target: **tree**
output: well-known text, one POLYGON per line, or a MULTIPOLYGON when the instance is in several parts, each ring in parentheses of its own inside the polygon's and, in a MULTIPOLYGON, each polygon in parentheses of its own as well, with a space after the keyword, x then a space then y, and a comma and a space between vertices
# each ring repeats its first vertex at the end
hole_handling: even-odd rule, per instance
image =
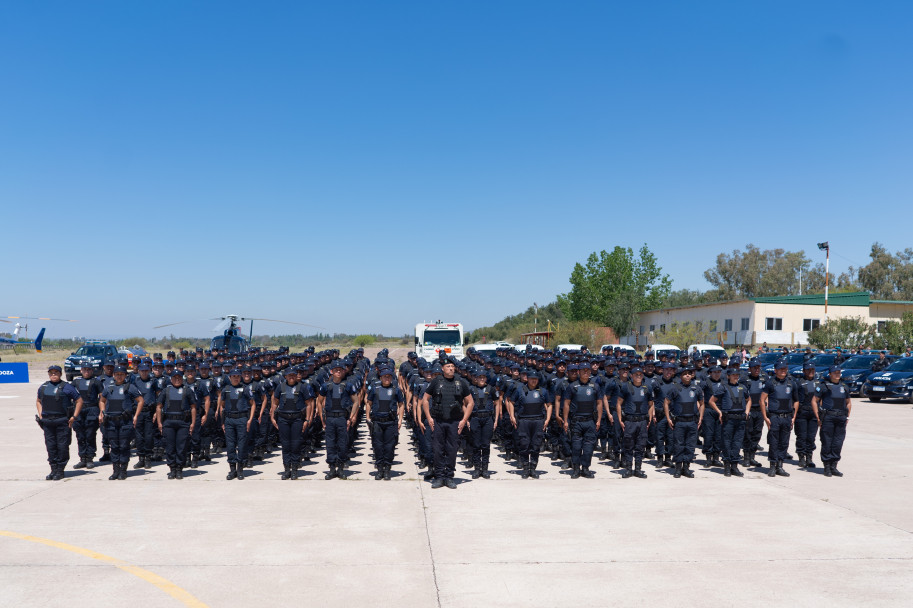
POLYGON ((685 352, 690 344, 711 343, 711 334, 705 331, 701 323, 682 322, 682 323, 674 322, 666 326, 666 330, 656 333, 653 342, 655 344, 673 344, 685 352))
POLYGON ((592 321, 612 328, 617 336, 626 336, 635 328, 639 311, 661 307, 671 291, 671 280, 663 272, 645 243, 636 258, 632 249, 616 246, 611 253, 604 250, 592 253, 587 259, 586 266, 576 263, 569 280, 573 288, 569 293, 558 295, 558 305, 570 321, 592 321))
POLYGON ((871 293, 874 299, 888 299, 913 300, 913 249, 908 248, 893 255, 888 252, 884 246, 877 242, 872 245, 870 254, 871 262, 858 270, 859 281, 865 289, 871 293))
POLYGON ((875 346, 887 349, 896 354, 903 353, 907 345, 913 345, 913 312, 905 312, 900 321, 887 321, 873 342, 875 346))
POLYGON ((353 340, 353 342, 356 346, 364 348, 375 343, 375 337, 371 335, 357 335, 353 340))
POLYGON ((661 308, 671 308, 708 303, 720 301, 719 291, 715 290, 711 290, 704 292, 686 289, 671 291, 661 308))
MULTIPOLYGON (((731 255, 719 253, 715 267, 704 271, 704 278, 717 289, 720 300, 791 295, 798 295, 801 275, 802 293, 823 293, 825 284, 825 267, 823 263, 811 264, 804 251, 792 252, 781 249, 761 250, 753 244, 747 244, 745 252, 735 249, 731 255)), ((830 273, 829 284, 836 291, 850 291, 858 289, 854 268, 836 278, 830 273)))
POLYGON ((836 319, 832 319, 820 325, 808 333, 809 343, 816 348, 853 347, 868 345, 876 339, 876 327, 868 324, 860 317, 845 317, 836 319))

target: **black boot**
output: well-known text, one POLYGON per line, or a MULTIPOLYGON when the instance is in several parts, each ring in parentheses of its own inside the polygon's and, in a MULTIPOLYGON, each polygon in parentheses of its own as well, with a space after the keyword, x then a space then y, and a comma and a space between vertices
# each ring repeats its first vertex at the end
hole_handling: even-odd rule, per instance
POLYGON ((85 467, 88 469, 92 469, 96 466, 95 465, 93 458, 95 457, 86 457, 85 462, 85 467))
POLYGON ((829 462, 824 462, 823 464, 824 470, 824 475, 827 477, 832 477, 831 466, 829 462))
POLYGON ((832 461, 830 467, 832 475, 838 477, 842 477, 843 473, 838 470, 836 461, 832 461))
POLYGON ((680 478, 682 473, 682 463, 675 463, 674 466, 674 472, 673 477, 676 478, 680 478))
POLYGON ((488 469, 487 465, 483 465, 481 471, 481 475, 483 479, 490 479, 491 475, 490 471, 488 469))
POLYGON ((472 479, 478 479, 481 475, 481 468, 480 466, 476 466, 476 468, 472 471, 471 476, 472 479))
POLYGON ((687 477, 688 478, 694 478, 694 474, 690 469, 690 463, 683 463, 683 475, 687 477))
POLYGON ((347 480, 347 475, 344 470, 345 464, 337 464, 336 471, 336 477, 341 480, 347 480))
POLYGON ((524 479, 528 479, 529 477, 529 465, 525 463, 524 463, 522 467, 521 478, 524 479))
POLYGON ((578 479, 580 476, 580 469, 579 465, 574 464, 576 465, 572 465, 572 468, 571 479, 578 479))
POLYGON ((674 465, 671 455, 666 455, 664 462, 665 467, 673 467, 674 465))
POLYGON ((50 472, 46 475, 45 479, 48 480, 53 480, 56 473, 56 465, 51 465, 50 468, 50 472))
POLYGON ((787 477, 791 475, 783 469, 783 461, 781 460, 777 462, 776 475, 787 477))
POLYGON ((741 460, 741 464, 746 467, 748 467, 750 463, 749 458, 749 454, 747 450, 743 453, 743 455, 741 460))
POLYGON ((626 479, 632 477, 633 473, 630 463, 626 462, 624 464, 624 470, 622 474, 622 478, 626 479))
POLYGON ((127 478, 127 473, 128 463, 121 463, 120 466, 118 479, 121 480, 126 480, 127 478))
POLYGON ((198 463, 199 457, 196 453, 191 456, 191 460, 190 464, 191 468, 195 469, 198 467, 198 463))
POLYGON ((169 472, 166 478, 172 480, 175 479, 176 473, 175 469, 177 468, 173 465, 169 467, 169 472))
POLYGON ((98 460, 101 462, 109 462, 111 459, 110 452, 110 448, 104 448, 103 452, 103 456, 98 460))
POLYGON ((744 476, 743 472, 739 470, 737 462, 732 462, 731 465, 731 470, 732 474, 739 477, 743 477, 744 476))
POLYGON ((52 480, 62 480, 64 477, 64 465, 57 465, 52 480))
POLYGON ((665 460, 663 455, 657 455, 656 468, 658 469, 663 467, 665 463, 665 460))
POLYGON ((638 478, 647 478, 647 474, 642 471, 642 463, 636 461, 634 470, 633 475, 638 478))
POLYGON ((724 464, 724 476, 726 477, 730 477, 731 475, 731 464, 728 462, 724 464))
POLYGON ((816 464, 813 462, 811 454, 807 454, 806 457, 806 469, 812 469, 816 467, 816 464))
POLYGON ((798 468, 801 469, 805 468, 805 455, 800 453, 798 456, 798 468))
MULTIPOLYGON (((290 467, 292 465, 285 465, 284 470, 281 477, 282 480, 289 480, 291 476, 291 472, 290 467)), ((331 479, 333 477, 327 477, 327 479, 331 479)))
POLYGON ((391 474, 390 476, 391 469, 391 465, 384 465, 383 478, 386 482, 387 481, 391 480, 391 474))
POLYGON ((206 448, 203 453, 203 457, 207 462, 211 462, 211 450, 210 448, 206 448))
POLYGON ((119 476, 119 471, 120 465, 117 463, 113 463, 112 466, 112 473, 108 478, 108 480, 117 480, 119 476))
POLYGON ((73 465, 73 469, 78 469, 85 468, 86 466, 86 458, 82 457, 79 462, 73 465))
POLYGON ((176 468, 175 475, 175 479, 182 480, 183 478, 183 466, 179 464, 176 468))
POLYGON ((144 468, 145 462, 145 457, 140 456, 142 457, 138 457, 138 461, 134 464, 133 469, 140 469, 144 468))
POLYGON ((777 469, 777 462, 775 461, 771 461, 770 464, 770 468, 767 474, 769 478, 770 477, 774 477, 776 475, 777 469))
POLYGON ((229 466, 230 466, 230 470, 226 477, 226 480, 232 480, 236 478, 237 476, 237 465, 234 463, 230 463, 229 466))
POLYGON ((755 459, 756 452, 755 451, 751 451, 749 455, 749 464, 756 467, 761 466, 761 463, 755 459))
POLYGON ((585 478, 590 479, 595 478, 595 473, 587 466, 582 466, 581 469, 581 476, 585 478))

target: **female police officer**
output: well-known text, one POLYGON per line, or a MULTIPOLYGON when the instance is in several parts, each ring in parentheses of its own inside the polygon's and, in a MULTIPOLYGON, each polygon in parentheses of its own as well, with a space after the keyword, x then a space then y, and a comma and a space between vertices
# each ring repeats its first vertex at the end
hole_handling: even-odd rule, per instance
POLYGON ((69 459, 70 430, 74 422, 81 412, 83 401, 78 391, 71 385, 61 381, 61 366, 53 365, 48 368, 49 380, 41 385, 38 390, 36 405, 38 414, 36 418, 44 433, 45 441, 51 472, 46 476, 47 480, 63 480, 65 466, 69 459))
POLYGON ((313 417, 313 396, 308 383, 298 383, 298 373, 293 368, 287 368, 284 373, 286 379, 276 387, 273 394, 270 418, 273 425, 279 431, 284 469, 281 480, 297 480, 299 464, 298 460, 303 434, 313 417))
POLYGON ((394 457, 397 434, 401 426, 404 412, 404 397, 399 387, 393 384, 394 373, 392 368, 384 368, 379 371, 380 380, 370 383, 367 393, 366 414, 368 422, 373 424, 372 438, 377 470, 376 479, 390 480, 390 469, 394 457))
POLYGON ((114 382, 107 385, 101 395, 99 405, 100 409, 99 422, 107 427, 107 435, 111 445, 111 459, 113 471, 108 480, 125 480, 130 453, 130 441, 133 435, 134 425, 144 405, 142 395, 135 385, 126 383, 126 368, 118 365, 114 370, 114 382))
POLYGON ((526 479, 531 476, 535 479, 540 478, 537 469, 540 448, 545 430, 550 420, 552 409, 552 397, 548 390, 539 387, 540 377, 536 371, 528 371, 526 385, 515 385, 513 393, 507 405, 510 417, 517 429, 519 460, 522 478, 526 479))
POLYGON ((165 456, 169 470, 168 479, 183 479, 182 470, 185 464, 186 449, 191 426, 195 421, 197 413, 195 392, 191 389, 183 386, 183 375, 178 371, 173 371, 171 377, 171 384, 163 388, 157 399, 156 423, 159 430, 162 434, 165 448, 165 456))
MULTIPOLYGON (((241 371, 236 369, 229 373, 230 384, 223 387, 219 393, 218 402, 218 416, 222 421, 222 428, 225 433, 227 457, 230 469, 226 479, 244 479, 243 471, 245 458, 247 453, 248 435, 255 412, 254 397, 250 386, 241 384, 241 371)), ((283 442, 283 451, 285 446, 283 442)))
POLYGON ((813 403, 815 413, 819 418, 821 426, 821 456, 824 463, 824 476, 835 476, 842 477, 842 473, 837 468, 837 463, 840 459, 846 432, 846 427, 851 413, 852 405, 848 387, 840 380, 841 368, 837 366, 830 366, 827 380, 818 384, 817 398, 813 403))

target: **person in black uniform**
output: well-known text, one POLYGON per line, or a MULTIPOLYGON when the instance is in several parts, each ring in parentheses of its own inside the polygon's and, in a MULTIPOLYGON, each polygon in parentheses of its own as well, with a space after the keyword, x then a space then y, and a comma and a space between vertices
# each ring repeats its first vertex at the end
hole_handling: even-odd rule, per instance
POLYGON ((183 386, 183 374, 175 369, 171 376, 170 384, 162 388, 157 397, 156 424, 163 437, 164 451, 164 457, 169 468, 168 479, 183 479, 182 471, 185 465, 190 429, 197 414, 195 391, 183 386))
POLYGON ((769 447, 768 454, 770 465, 768 476, 772 477, 776 475, 789 477, 789 473, 783 469, 783 463, 786 458, 791 431, 792 423, 798 409, 797 393, 795 381, 788 373, 788 364, 782 360, 775 365, 775 377, 769 380, 765 385, 761 395, 761 408, 768 431, 768 439, 769 447))
POLYGON ((540 376, 536 371, 528 371, 526 385, 516 385, 512 396, 508 403, 508 411, 512 422, 517 428, 519 463, 522 478, 539 478, 539 473, 537 469, 540 447, 551 416, 552 408, 552 397, 548 389, 539 387, 540 376))
POLYGON ((336 477, 343 480, 348 477, 345 471, 346 457, 348 451, 349 429, 355 425, 357 413, 353 398, 359 391, 359 386, 354 382, 345 381, 346 365, 343 360, 337 359, 330 366, 331 380, 321 385, 317 402, 318 413, 325 431, 325 437, 329 470, 324 479, 330 480, 336 477))
POLYGON ((74 379, 71 384, 76 388, 83 400, 83 406, 80 414, 74 422, 73 429, 76 435, 80 462, 75 464, 72 468, 94 468, 94 459, 97 452, 97 432, 99 427, 98 418, 98 401, 102 388, 100 383, 94 376, 94 367, 84 366, 80 369, 81 377, 74 379))
MULTIPOLYGON (((564 390, 563 403, 565 431, 571 433, 571 443, 572 479, 595 477, 595 473, 589 469, 596 444, 597 432, 601 424, 603 395, 599 386, 590 380, 591 370, 587 364, 572 364, 567 370, 575 369, 578 373, 578 379, 569 383, 564 390)), ((613 421, 613 417, 610 411, 608 420, 613 421)))
POLYGON ((799 460, 799 468, 815 468, 812 456, 816 447, 815 442, 819 426, 819 421, 814 409, 813 401, 817 398, 817 390, 816 369, 813 363, 807 362, 803 364, 804 378, 798 382, 798 397, 799 407, 795 415, 793 422, 796 438, 796 449, 799 460))
POLYGON ((373 382, 368 386, 366 402, 366 418, 368 422, 373 424, 372 438, 377 472, 375 476, 376 480, 390 480, 390 470, 395 454, 396 439, 401 426, 404 413, 404 399, 401 389, 393 384, 394 372, 392 368, 381 368, 378 373, 380 379, 373 382))
POLYGON ((114 370, 114 381, 106 386, 102 393, 99 403, 100 408, 99 422, 106 425, 108 438, 111 444, 111 459, 113 471, 108 480, 125 480, 130 456, 130 441, 133 436, 134 425, 144 406, 142 395, 135 385, 126 383, 126 367, 116 366, 114 370))
POLYGON ((822 445, 821 454, 823 462, 825 476, 835 476, 842 477, 843 473, 837 469, 837 464, 841 458, 843 444, 845 439, 846 429, 851 412, 852 406, 849 389, 841 380, 841 368, 837 366, 831 366, 828 371, 828 379, 818 384, 817 397, 814 403, 815 413, 819 416, 821 427, 821 441, 822 445))
POLYGON ((150 375, 151 367, 145 363, 140 363, 137 368, 139 375, 133 379, 133 383, 142 395, 144 403, 150 404, 138 417, 135 432, 135 441, 137 457, 137 461, 133 469, 151 468, 154 444, 154 420, 155 410, 152 406, 156 403, 155 392, 155 379, 150 375))
POLYGON ((473 469, 471 476, 474 480, 480 477, 490 479, 489 467, 492 436, 501 418, 502 407, 500 394, 496 387, 488 384, 485 368, 480 368, 473 373, 474 386, 470 388, 473 399, 473 408, 469 423, 472 449, 472 457, 471 462, 473 469))
POLYGON ((681 373, 681 383, 667 394, 664 405, 664 410, 668 425, 673 431, 673 443, 675 466, 674 478, 679 478, 683 475, 691 479, 695 476, 690 470, 690 465, 694 458, 698 428, 704 411, 703 390, 693 383, 695 368, 686 364, 681 373))
POLYGON ((64 478, 64 470, 69 458, 69 448, 71 441, 71 428, 80 415, 83 405, 83 400, 78 390, 72 385, 61 381, 62 369, 57 365, 51 365, 48 369, 49 380, 42 384, 38 389, 36 405, 37 411, 36 419, 43 431, 51 472, 46 476, 46 480, 60 480, 64 478))
POLYGON ((721 392, 715 392, 709 400, 709 404, 718 417, 721 428, 724 475, 728 477, 734 475, 741 477, 743 473, 738 469, 740 451, 743 445, 745 424, 750 412, 751 402, 747 389, 739 382, 740 371, 734 367, 727 370, 728 383, 724 384, 721 392))
POLYGON ((760 407, 761 395, 768 379, 767 375, 761 373, 761 365, 758 359, 754 358, 749 360, 748 369, 748 374, 744 376, 741 382, 748 390, 751 401, 751 409, 746 424, 744 446, 744 454, 742 462, 744 466, 761 466, 760 462, 754 458, 759 448, 764 426, 764 418, 760 407))
POLYGON ((227 480, 237 479, 244 480, 244 475, 243 471, 245 464, 244 460, 247 448, 249 432, 255 411, 254 404, 254 398, 250 387, 241 384, 242 371, 236 369, 231 371, 229 375, 230 383, 221 389, 217 404, 218 417, 222 420, 222 429, 225 434, 227 459, 230 470, 226 477, 227 480))
MULTIPOLYGON (((722 451, 722 424, 719 417, 713 416, 705 416, 702 421, 703 441, 702 451, 706 455, 706 467, 723 466, 719 458, 722 451)), ((716 396, 716 403, 721 401, 725 383, 722 377, 722 367, 713 364, 708 371, 705 383, 703 384, 705 404, 710 404, 711 400, 716 396)))
MULTIPOLYGON (((673 467, 673 432, 667 421, 663 407, 655 408, 655 423, 657 428, 656 437, 656 452, 657 468, 666 467, 673 467)), ((664 404, 674 388, 678 384, 675 377, 676 365, 671 362, 663 362, 662 367, 662 377, 655 385, 654 402, 660 404, 664 404)))
MULTIPOLYGON (((453 479, 455 468, 460 434, 467 424, 472 412, 473 404, 469 383, 462 379, 455 377, 455 364, 447 358, 441 367, 442 375, 434 378, 426 389, 421 402, 422 410, 432 432, 432 439, 435 476, 431 487, 436 489, 445 485, 451 489, 456 489, 456 484, 453 479)), ((420 428, 424 431, 424 423, 420 420, 420 428)))
POLYGON ((648 426, 654 415, 653 389, 644 383, 644 372, 640 367, 636 367, 631 370, 631 381, 619 385, 617 401, 617 416, 622 420, 621 424, 624 435, 624 464, 625 470, 621 477, 626 478, 632 477, 647 478, 646 473, 642 471, 642 462, 646 445, 648 426))

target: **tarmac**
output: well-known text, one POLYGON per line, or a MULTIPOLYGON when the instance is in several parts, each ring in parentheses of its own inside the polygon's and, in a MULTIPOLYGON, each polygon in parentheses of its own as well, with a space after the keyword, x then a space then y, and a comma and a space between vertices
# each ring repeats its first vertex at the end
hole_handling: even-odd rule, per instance
MULTIPOLYGON (((824 478, 820 464, 812 473, 787 464, 791 477, 768 478, 762 469, 750 469, 744 478, 725 478, 719 468, 706 469, 699 453, 695 479, 675 479, 666 471, 647 466, 648 479, 624 479, 604 461, 596 465, 597 478, 572 480, 545 456, 540 460, 541 480, 523 480, 494 449, 492 480, 471 480, 467 470, 458 464, 458 489, 431 489, 418 472, 404 426, 391 482, 373 480, 365 430, 348 480, 324 481, 323 453, 307 465, 300 481, 280 481, 281 458, 276 452, 242 481, 227 481, 224 453, 178 480, 167 480, 163 462, 146 471, 129 470, 128 481, 107 481, 111 466, 68 472, 65 481, 44 481, 48 469, 42 434, 35 422, 35 393, 45 374, 33 369, 31 384, 0 384, 0 606, 153 606, 414 606, 421 607, 642 606, 913 606, 913 411, 909 404, 856 400, 840 467, 844 478, 824 478)), ((73 439, 70 468, 77 455, 73 439)))

